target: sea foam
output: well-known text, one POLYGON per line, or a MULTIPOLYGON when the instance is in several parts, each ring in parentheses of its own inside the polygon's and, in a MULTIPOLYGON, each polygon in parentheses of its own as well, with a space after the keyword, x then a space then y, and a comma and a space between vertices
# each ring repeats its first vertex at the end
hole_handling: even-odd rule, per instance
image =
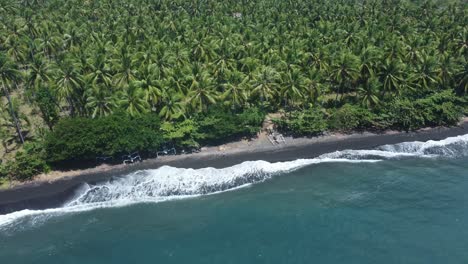
POLYGON ((80 212, 109 207, 120 207, 138 203, 157 202, 194 197, 229 191, 248 186, 252 184, 263 182, 277 175, 286 173, 315 164, 331 162, 345 162, 350 163, 373 162, 388 159, 411 157, 455 157, 468 155, 468 135, 453 137, 438 141, 416 142, 408 142, 392 145, 387 145, 371 150, 346 150, 325 154, 313 159, 300 159, 292 161, 271 163, 264 161, 249 161, 230 167, 219 169, 212 168, 192 169, 186 169, 164 166, 157 169, 137 171, 122 177, 116 177, 106 182, 92 185, 84 184, 76 192, 75 196, 68 201, 61 207, 42 210, 23 210, 0 216, 0 230, 7 228, 17 223, 19 219, 26 219, 31 223, 41 223, 54 216, 70 213, 80 212))

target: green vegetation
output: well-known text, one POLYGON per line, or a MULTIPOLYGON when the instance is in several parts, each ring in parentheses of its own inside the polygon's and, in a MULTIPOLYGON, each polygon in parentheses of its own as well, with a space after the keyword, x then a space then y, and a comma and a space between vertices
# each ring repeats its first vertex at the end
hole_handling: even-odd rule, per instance
POLYGON ((20 181, 29 180, 34 176, 50 170, 50 168, 45 160, 45 151, 42 144, 27 142, 22 149, 16 152, 14 161, 9 162, 0 168, 0 173, 6 178, 20 180, 20 181))
POLYGON ((417 99, 413 101, 407 98, 399 98, 387 105, 388 109, 387 115, 385 115, 392 127, 410 130, 426 126, 449 125, 454 125, 458 122, 460 117, 464 114, 464 110, 462 106, 468 103, 465 99, 457 97, 449 91, 444 91, 446 92, 436 93, 423 99, 417 99))
POLYGON ((282 131, 289 132, 298 135, 315 135, 320 134, 328 130, 335 130, 347 132, 355 130, 379 130, 387 128, 406 130, 412 130, 423 127, 434 126, 450 126, 455 125, 466 112, 464 108, 468 103, 465 98, 461 98, 457 96, 450 90, 436 93, 421 99, 411 100, 407 98, 396 97, 388 103, 382 103, 381 107, 377 109, 369 109, 364 106, 358 105, 353 105, 348 103, 338 108, 330 109, 326 112, 313 108, 297 111, 293 111, 289 113, 280 120, 274 120, 277 125, 282 131))
MULTIPOLYGON (((48 163, 55 164, 93 162, 98 157, 107 157, 112 156, 117 158, 133 151, 139 151, 142 156, 152 156, 164 146, 171 146, 181 149, 199 148, 200 143, 216 142, 221 143, 233 138, 245 136, 253 136, 260 128, 265 115, 254 108, 237 113, 223 111, 209 112, 192 119, 187 118, 179 122, 161 122, 159 116, 149 113, 134 117, 121 112, 102 117, 92 119, 83 117, 67 118, 61 119, 51 132, 46 135, 43 145, 46 151, 46 159, 48 163)), ((122 162, 118 158, 116 162, 122 162)))
POLYGON ((200 138, 204 144, 215 143, 220 143, 241 137, 250 137, 255 136, 264 121, 265 113, 256 108, 251 108, 239 113, 233 113, 233 112, 220 109, 213 109, 209 112, 200 114, 195 120, 199 127, 199 131, 202 135, 200 138))
POLYGON ((386 1, 370 0, 331 1, 313 0, 284 1, 280 0, 215 0, 211 1, 159 0, 0 0, 0 134, 4 156, 3 174, 19 179, 26 179, 50 166, 89 161, 100 155, 120 155, 136 150, 147 156, 166 144, 181 149, 197 148, 201 145, 220 143, 240 137, 256 135, 266 113, 285 112, 284 118, 276 121, 280 129, 295 135, 317 135, 327 130, 394 129, 411 130, 425 126, 452 125, 467 111, 468 75, 468 4, 462 0, 445 1, 395 0, 386 1), (42 146, 28 149, 27 142, 42 146))
POLYGON ((65 161, 94 161, 97 156, 117 156, 136 150, 140 150, 148 152, 156 151, 163 141, 161 134, 158 132, 160 128, 159 118, 154 115, 142 115, 137 118, 132 118, 131 116, 117 113, 109 116, 93 119, 79 117, 62 119, 47 136, 45 140, 45 147, 47 154, 47 161, 54 163, 59 163, 65 161))
POLYGON ((322 133, 329 128, 325 115, 325 113, 315 108, 311 108, 301 111, 295 111, 291 112, 287 115, 281 119, 277 120, 273 120, 281 131, 286 132, 290 132, 295 135, 317 135, 322 133))

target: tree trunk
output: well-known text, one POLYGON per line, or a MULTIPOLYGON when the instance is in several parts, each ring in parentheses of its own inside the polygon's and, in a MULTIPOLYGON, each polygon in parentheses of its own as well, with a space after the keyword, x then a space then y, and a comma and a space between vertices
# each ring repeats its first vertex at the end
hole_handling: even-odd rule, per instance
POLYGON ((13 118, 15 125, 16 131, 19 137, 22 144, 24 144, 24 138, 22 134, 20 125, 15 113, 13 107, 8 89, 4 86, 3 89, 8 101, 10 113, 12 118, 13 118))
POLYGON ((75 116, 75 106, 74 108, 73 99, 72 101, 71 97, 67 97, 67 99, 70 109, 70 116, 73 117, 75 116))

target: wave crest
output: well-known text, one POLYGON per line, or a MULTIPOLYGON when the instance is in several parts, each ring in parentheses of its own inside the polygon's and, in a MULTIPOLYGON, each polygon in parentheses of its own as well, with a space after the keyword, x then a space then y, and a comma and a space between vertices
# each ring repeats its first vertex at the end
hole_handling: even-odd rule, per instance
POLYGON ((449 138, 440 141, 410 142, 392 145, 385 145, 373 150, 351 150, 339 151, 322 155, 314 159, 300 159, 292 161, 271 163, 264 161, 248 161, 231 167, 220 169, 211 168, 195 169, 186 169, 164 166, 157 169, 140 171, 121 177, 117 177, 103 183, 93 185, 85 184, 77 192, 75 197, 59 208, 40 210, 24 210, 5 215, 0 215, 0 229, 22 218, 32 218, 31 222, 37 222, 37 217, 84 211, 105 207, 115 207, 144 202, 158 202, 217 193, 236 189, 265 181, 276 175, 286 173, 313 164, 328 162, 375 162, 385 159, 408 157, 427 157, 442 156, 455 157, 468 155, 468 133, 467 135, 449 138))
POLYGON ((468 156, 468 134, 455 137, 450 137, 446 139, 438 141, 431 140, 424 142, 417 141, 413 142, 405 142, 397 144, 391 145, 385 145, 378 148, 383 151, 394 153, 406 153, 411 155, 424 156, 440 156, 453 158, 458 157, 468 156))
POLYGON ((79 191, 82 193, 64 206, 72 206, 120 200, 132 201, 137 202, 143 200, 147 201, 164 197, 179 197, 211 194, 234 189, 265 181, 275 175, 285 173, 314 163, 331 162, 375 162, 375 160, 355 160, 339 159, 319 158, 317 159, 300 159, 295 161, 271 163, 264 161, 249 161, 231 167, 220 169, 211 168, 195 169, 185 169, 166 166, 153 170, 139 171, 126 176, 112 179, 108 182, 92 186, 88 185, 85 191, 79 191))

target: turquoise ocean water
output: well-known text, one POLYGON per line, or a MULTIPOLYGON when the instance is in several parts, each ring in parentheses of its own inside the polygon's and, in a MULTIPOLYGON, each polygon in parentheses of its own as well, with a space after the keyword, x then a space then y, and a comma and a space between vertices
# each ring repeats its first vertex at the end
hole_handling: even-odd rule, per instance
POLYGON ((10 264, 21 263, 192 263, 285 263, 468 263, 468 135, 439 141, 411 142, 378 148, 374 150, 346 151, 327 154, 313 160, 298 160, 284 163, 248 162, 224 169, 212 169, 190 170, 165 167, 156 170, 142 171, 95 186, 86 185, 61 208, 36 211, 22 211, 0 216, 0 263, 10 264))

